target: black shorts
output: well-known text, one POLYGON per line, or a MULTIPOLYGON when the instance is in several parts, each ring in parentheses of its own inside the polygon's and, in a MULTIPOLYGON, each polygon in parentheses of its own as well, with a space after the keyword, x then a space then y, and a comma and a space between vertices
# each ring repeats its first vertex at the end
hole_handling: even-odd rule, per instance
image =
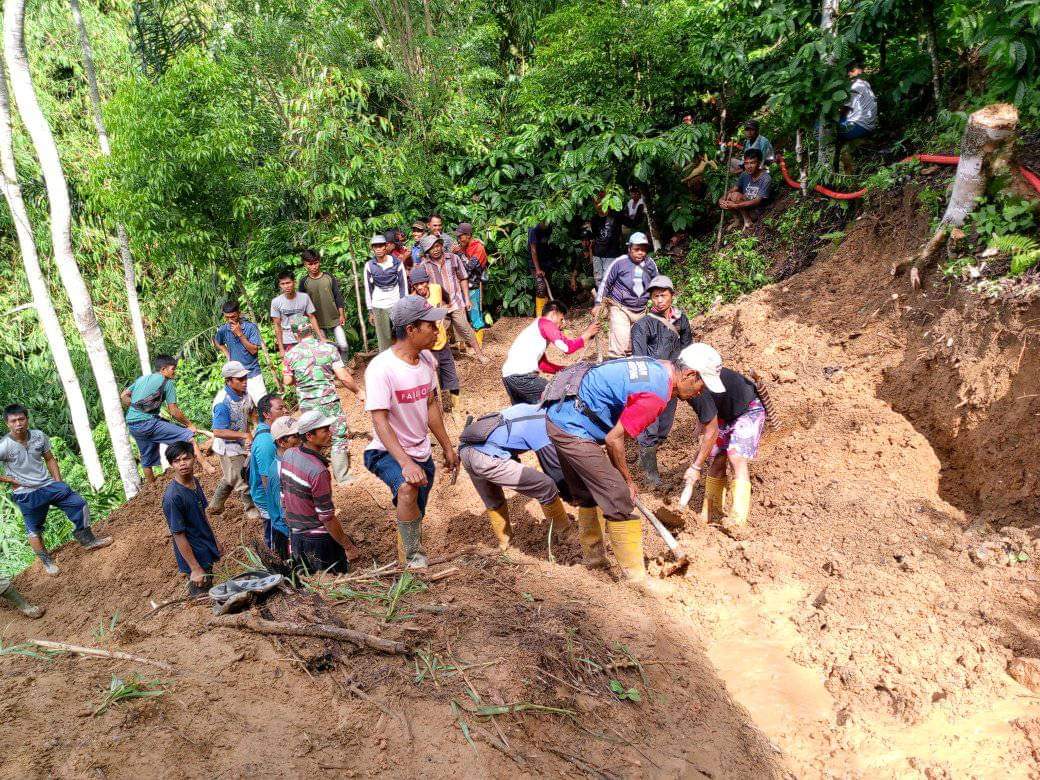
POLYGON ((291 537, 291 551, 294 565, 312 574, 322 571, 328 571, 335 574, 346 574, 349 570, 349 563, 343 548, 329 533, 305 533, 293 531, 291 537))

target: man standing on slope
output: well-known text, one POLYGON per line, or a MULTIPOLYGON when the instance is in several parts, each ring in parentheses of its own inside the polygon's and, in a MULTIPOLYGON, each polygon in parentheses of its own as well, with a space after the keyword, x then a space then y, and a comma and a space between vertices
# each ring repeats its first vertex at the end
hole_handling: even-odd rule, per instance
POLYGON ((233 300, 223 303, 222 312, 225 322, 217 330, 213 339, 213 345, 223 353, 226 361, 234 360, 240 362, 247 370, 247 392, 255 404, 267 393, 258 355, 262 342, 258 326, 254 323, 242 319, 238 302, 233 300))
POLYGON ((226 384, 214 399, 212 410, 213 452, 219 456, 222 476, 209 507, 210 514, 217 515, 224 511, 226 501, 233 491, 239 491, 246 517, 255 520, 261 516, 255 507, 246 482, 241 475, 252 440, 249 430, 255 407, 246 390, 247 370, 238 361, 228 361, 223 366, 221 372, 226 384))
POLYGON ((278 274, 278 286, 280 294, 271 301, 270 314, 274 327, 279 355, 284 358, 285 353, 297 342, 287 326, 288 319, 295 314, 302 314, 309 318, 313 326, 315 335, 322 341, 326 340, 316 318, 316 308, 308 294, 297 291, 295 281, 291 272, 284 271, 278 274))
MULTIPOLYGON (((442 410, 450 413, 454 406, 454 400, 460 395, 460 384, 456 365, 447 336, 447 330, 443 321, 436 322, 437 332, 437 340, 430 349, 437 362, 437 374, 441 397, 442 410)), ((442 291, 439 285, 431 283, 428 272, 422 266, 412 269, 409 279, 414 295, 424 298, 435 308, 443 306, 442 291)))
POLYGON ((266 495, 266 503, 270 516, 271 537, 267 541, 269 547, 277 553, 281 560, 286 561, 290 560, 290 529, 286 523, 282 501, 281 478, 281 463, 287 451, 300 445, 301 441, 298 431, 298 421, 290 416, 281 416, 271 424, 271 435, 276 446, 275 457, 261 478, 266 495))
POLYGON ((276 445, 271 431, 273 422, 285 414, 285 406, 282 398, 276 395, 266 395, 257 403, 257 410, 260 421, 255 430, 253 439, 249 452, 249 473, 248 486, 249 492, 264 524, 264 538, 268 547, 274 550, 274 540, 271 523, 272 513, 268 503, 267 491, 263 478, 276 458, 276 445))
POLYGON ((96 538, 91 528, 87 502, 63 481, 59 465, 52 451, 49 437, 40 430, 29 428, 29 412, 21 404, 10 404, 3 410, 8 434, 0 440, 0 464, 4 464, 4 475, 0 476, 0 481, 11 485, 13 489, 12 497, 22 516, 30 545, 49 575, 56 576, 61 573, 44 546, 43 537, 44 525, 51 506, 61 509, 74 526, 73 537, 84 549, 95 550, 110 546, 112 537, 96 538))
POLYGON ((316 310, 315 317, 319 326, 324 331, 333 334, 336 345, 344 361, 349 358, 349 347, 344 327, 345 321, 344 302, 339 281, 336 277, 321 270, 321 256, 314 249, 305 249, 300 256, 306 271, 305 275, 300 277, 297 287, 300 292, 309 296, 316 310))
POLYGON ((298 343, 285 355, 283 381, 287 387, 295 385, 301 412, 317 410, 325 417, 334 419, 330 459, 333 475, 338 484, 348 484, 350 480, 349 428, 347 415, 335 387, 335 379, 339 379, 348 390, 360 398, 361 390, 344 364, 337 349, 330 344, 316 341, 310 320, 300 315, 293 315, 287 324, 298 343))
POLYGON ((404 264, 387 251, 387 245, 384 236, 377 234, 372 237, 370 244, 372 254, 363 269, 363 278, 365 301, 369 320, 376 330, 379 352, 389 348, 391 341, 390 311, 396 301, 407 294, 407 288, 404 264))
POLYGON ((511 402, 532 404, 539 403, 542 392, 548 382, 541 374, 556 374, 562 367, 546 359, 545 354, 550 343, 566 354, 571 354, 582 348, 599 330, 599 324, 595 319, 577 339, 566 338, 562 330, 566 321, 567 307, 560 302, 551 301, 544 305, 541 315, 519 333, 509 349, 501 371, 503 383, 511 402))
POLYGON ((621 357, 631 354, 631 326, 644 315, 649 298, 649 282, 659 274, 656 264, 648 255, 650 242, 642 232, 633 232, 628 240, 628 253, 619 257, 608 267, 596 295, 596 304, 592 313, 594 321, 598 317, 600 306, 609 306, 610 328, 608 340, 608 356, 621 357))
POLYGON ((473 236, 473 225, 463 221, 456 229, 457 247, 463 259, 469 287, 468 293, 470 302, 469 317, 470 323, 475 332, 478 343, 483 344, 483 330, 486 326, 483 315, 483 284, 485 280, 488 263, 488 254, 482 241, 473 236))
POLYGON ((441 287, 445 302, 450 308, 445 311, 457 337, 473 348, 477 359, 482 365, 489 362, 469 323, 467 314, 472 305, 469 296, 468 276, 461 257, 456 254, 445 251, 443 238, 428 234, 420 243, 424 256, 422 266, 428 273, 432 281, 441 287))
POLYGON ((641 523, 632 515, 638 490, 626 464, 625 439, 638 437, 666 408, 673 395, 685 401, 696 396, 702 385, 696 367, 686 362, 690 356, 684 351, 676 363, 646 358, 631 358, 610 361, 596 366, 577 364, 558 374, 546 390, 547 431, 557 450, 563 472, 575 502, 578 506, 579 537, 586 567, 605 567, 603 529, 598 516, 602 513, 615 555, 629 580, 642 580, 645 576, 641 523))
POLYGON ((399 561, 409 568, 425 568, 428 564, 422 548, 422 521, 435 473, 430 436, 431 431, 441 445, 445 467, 450 470, 458 469, 459 458, 445 430, 441 408, 436 396, 436 363, 429 351, 437 339, 436 324, 446 316, 444 308, 434 308, 423 298, 410 294, 396 303, 391 315, 396 340, 393 346, 372 360, 365 372, 366 410, 371 413, 373 428, 372 440, 365 452, 365 467, 382 480, 390 489, 396 509, 399 561))

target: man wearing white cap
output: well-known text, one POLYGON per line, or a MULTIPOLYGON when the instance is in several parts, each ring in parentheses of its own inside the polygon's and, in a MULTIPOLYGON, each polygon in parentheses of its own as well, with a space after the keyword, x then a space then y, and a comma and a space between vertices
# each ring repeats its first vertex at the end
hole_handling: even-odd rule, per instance
POLYGON ((430 351, 438 337, 437 324, 444 319, 447 310, 431 306, 425 298, 410 294, 396 303, 391 314, 395 338, 393 346, 370 361, 365 373, 366 411, 371 413, 373 428, 372 440, 364 452, 364 465, 390 488, 396 508, 399 561, 410 568, 425 568, 427 563, 421 540, 422 520, 435 473, 430 436, 431 431, 441 445, 446 469, 457 470, 460 459, 446 433, 441 406, 437 398, 437 364, 430 351))
POLYGON ((696 343, 683 350, 679 359, 699 373, 704 385, 690 403, 704 427, 699 451, 683 478, 693 484, 700 478, 706 461, 712 459, 706 475, 702 516, 706 523, 720 520, 728 492, 733 497, 729 515, 721 520, 723 527, 735 534, 740 534, 747 521, 750 508, 751 490, 749 462, 755 458, 766 420, 766 411, 751 380, 730 369, 722 367, 722 359, 718 352, 705 343, 696 343), (732 467, 733 477, 727 480, 727 462, 732 467))
POLYGON ((212 414, 213 452, 219 456, 222 475, 209 506, 209 512, 214 515, 223 513, 227 498, 236 489, 240 494, 248 518, 255 520, 260 518, 248 490, 248 485, 242 474, 252 439, 250 432, 250 423, 254 410, 254 405, 247 391, 248 370, 239 361, 227 361, 222 367, 221 372, 226 384, 214 401, 212 414))
POLYGON ((297 431, 303 442, 299 446, 287 450, 283 455, 280 468, 282 508, 285 522, 290 530, 291 555, 294 563, 312 574, 322 571, 346 574, 349 570, 349 559, 357 556, 357 551, 337 519, 332 498, 331 479, 328 462, 322 453, 333 443, 331 427, 335 422, 335 418, 324 416, 318 409, 303 413, 298 422, 297 431))
POLYGON ((643 232, 633 232, 629 238, 627 254, 618 257, 607 269, 596 294, 596 305, 592 312, 593 320, 597 318, 600 306, 607 305, 609 309, 610 329, 608 340, 608 356, 621 357, 631 354, 631 328, 644 314, 650 297, 649 284, 660 273, 652 258, 648 257, 649 241, 643 232))
POLYGON ((376 330, 379 352, 387 350, 392 342, 390 319, 390 311, 396 301, 407 294, 407 287, 404 264, 397 258, 387 251, 385 236, 376 233, 371 239, 370 244, 372 254, 364 268, 364 290, 366 307, 369 313, 369 320, 376 330))
POLYGON ((265 527, 267 545, 279 555, 282 560, 289 560, 290 554, 289 540, 290 532, 285 520, 281 496, 281 461, 288 450, 299 445, 298 421, 293 417, 285 415, 277 418, 272 424, 270 433, 276 447, 276 455, 261 476, 269 517, 265 527))
POLYGON ((558 372, 545 391, 542 402, 548 406, 546 430, 558 453, 562 470, 578 511, 579 537, 586 567, 605 567, 603 516, 615 555, 627 578, 638 581, 645 578, 641 523, 633 514, 638 489, 627 467, 625 451, 626 437, 636 438, 665 411, 673 395, 686 401, 695 397, 700 387, 699 375, 680 358, 677 363, 647 358, 630 358, 610 361, 591 367, 580 363, 558 372))

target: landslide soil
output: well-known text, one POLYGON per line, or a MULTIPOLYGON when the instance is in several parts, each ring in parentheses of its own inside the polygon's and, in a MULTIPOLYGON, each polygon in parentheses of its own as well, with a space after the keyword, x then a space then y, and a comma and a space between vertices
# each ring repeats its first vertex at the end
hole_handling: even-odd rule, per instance
MULTIPOLYGON (((766 374, 782 425, 767 436, 754 467, 750 537, 735 541, 688 512, 678 517, 679 538, 693 562, 684 576, 656 580, 648 594, 581 567, 575 541, 553 542, 551 563, 538 507, 517 497, 509 502, 518 530, 516 551, 498 555, 468 479, 435 486, 427 519, 426 544, 431 556, 460 555, 431 570, 459 569, 403 600, 400 619, 385 621, 385 602, 355 598, 335 602, 309 591, 276 594, 262 609, 271 619, 333 621, 408 643, 418 653, 394 658, 336 642, 270 637, 207 625, 208 607, 178 603, 149 616, 149 603, 182 595, 160 509, 161 486, 145 492, 106 522, 116 544, 90 556, 69 545, 57 553, 63 575, 53 580, 34 567, 19 578, 18 587, 49 609, 45 619, 31 622, 3 612, 5 647, 30 636, 104 647, 174 663, 174 672, 107 660, 0 655, 0 774, 6 777, 331 775, 753 777, 1039 777, 1040 713, 1035 696, 1005 673, 1010 657, 1038 655, 1037 418, 1039 414, 1036 308, 992 308, 929 280, 924 293, 910 295, 904 279, 890 280, 886 269, 923 239, 928 225, 910 193, 849 224, 845 241, 803 272, 694 321, 695 335, 719 348, 729 365, 766 374), (167 695, 90 715, 113 675, 163 680, 167 695), (479 704, 534 704, 561 710, 481 717, 471 712, 479 704), (640 702, 618 700, 607 687, 612 679, 640 692, 640 702), (120 617, 114 632, 97 632, 117 610, 120 617)), ((360 481, 336 492, 340 518, 374 565, 393 559, 386 488, 359 468, 360 481)), ((507 404, 496 373, 463 359, 463 408, 448 427, 454 434, 466 414, 507 404)), ((698 430, 685 407, 661 456, 663 472, 675 482, 691 458, 698 430)), ((214 528, 233 559, 258 536, 233 501, 214 528)), ((497 322, 488 341, 496 366, 522 321, 497 322)), ((647 555, 664 557, 664 547, 646 528, 647 555)), ((351 443, 356 464, 367 439, 359 432, 351 443)))

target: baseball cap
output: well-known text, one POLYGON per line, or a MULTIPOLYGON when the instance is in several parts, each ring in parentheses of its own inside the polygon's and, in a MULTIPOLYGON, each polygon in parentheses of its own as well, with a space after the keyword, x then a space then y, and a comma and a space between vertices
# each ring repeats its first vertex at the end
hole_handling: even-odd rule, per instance
POLYGON ((288 327, 293 336, 298 338, 304 334, 313 332, 313 327, 308 316, 298 313, 289 316, 283 327, 288 327))
POLYGON ((409 276, 410 283, 414 285, 417 284, 430 282, 430 277, 428 272, 420 266, 416 266, 412 270, 409 276))
POLYGON ((429 251, 435 243, 439 242, 443 244, 443 239, 441 236, 427 235, 420 240, 419 245, 422 252, 425 253, 429 251))
POLYGON ((298 433, 298 421, 294 418, 284 414, 272 423, 270 432, 273 439, 277 440, 286 436, 298 433))
POLYGON ((726 390, 720 378, 720 372, 722 365, 722 359, 718 351, 706 343, 698 342, 688 346, 680 352, 678 360, 685 368, 696 371, 710 391, 723 394, 726 390))
POLYGON ((417 221, 412 224, 411 229, 413 230, 417 230, 425 232, 427 230, 427 226, 425 222, 417 221))
MULTIPOLYGON (((325 427, 331 427, 336 421, 336 417, 327 416, 317 410, 311 410, 304 413, 300 418, 297 424, 297 433, 301 435, 325 427)), ((274 436, 272 427, 272 437, 274 436)))
POLYGON ((645 234, 641 232, 633 232, 628 239, 628 246, 637 245, 645 245, 649 247, 650 243, 645 234))
POLYGON ((370 241, 370 245, 379 245, 387 243, 385 236, 382 234, 374 234, 370 241))
POLYGON ((757 131, 759 130, 759 123, 757 120, 751 119, 745 122, 743 126, 745 129, 749 129, 757 131))
POLYGON ((463 222, 458 225, 454 232, 456 236, 467 235, 472 236, 473 232, 473 227, 471 223, 463 222))
POLYGON ((393 327, 402 327, 420 321, 429 321, 434 322, 444 319, 447 313, 446 309, 431 306, 425 298, 415 295, 408 295, 398 300, 391 309, 390 317, 393 327))
POLYGON ((241 362, 232 360, 227 362, 222 367, 221 372, 223 378, 239 378, 246 377, 249 372, 243 365, 241 362))
POLYGON ((670 277, 663 275, 658 275, 653 278, 647 287, 646 290, 661 289, 666 289, 674 292, 675 290, 674 286, 670 277))

